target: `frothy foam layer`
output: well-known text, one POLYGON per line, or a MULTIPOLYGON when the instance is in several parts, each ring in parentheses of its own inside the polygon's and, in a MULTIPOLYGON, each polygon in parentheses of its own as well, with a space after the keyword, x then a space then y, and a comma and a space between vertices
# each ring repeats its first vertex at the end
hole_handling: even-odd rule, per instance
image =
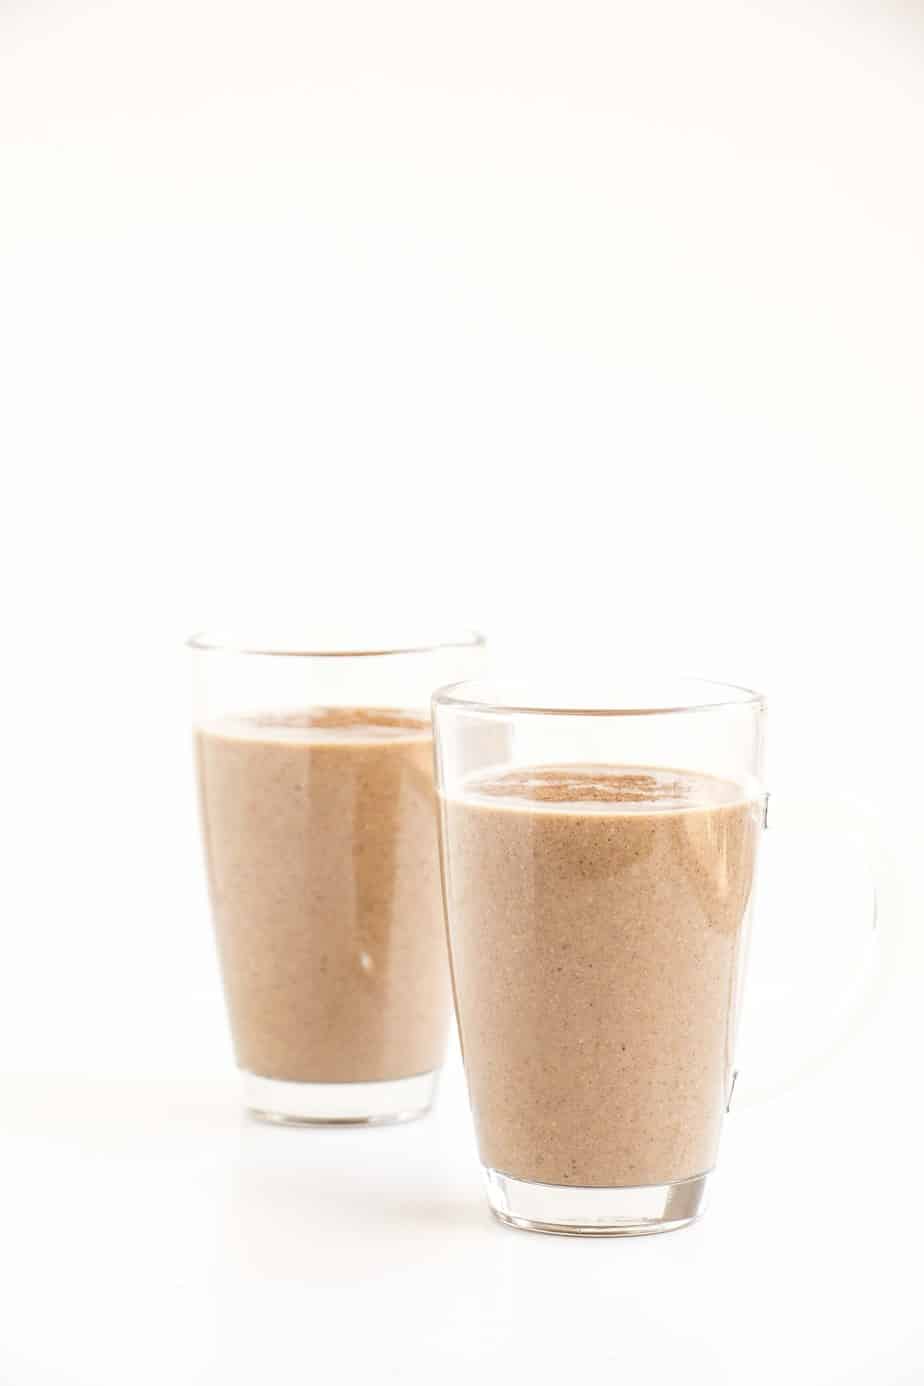
POLYGON ((345 706, 260 714, 249 717, 216 719, 200 725, 199 731, 212 736, 232 739, 294 743, 358 742, 363 743, 428 738, 432 735, 430 720, 418 713, 390 708, 358 708, 345 706))
POLYGON ((567 812, 644 813, 711 807, 744 802, 753 797, 735 783, 702 773, 652 766, 618 766, 583 764, 521 767, 500 773, 490 772, 468 777, 458 797, 499 807, 567 812))

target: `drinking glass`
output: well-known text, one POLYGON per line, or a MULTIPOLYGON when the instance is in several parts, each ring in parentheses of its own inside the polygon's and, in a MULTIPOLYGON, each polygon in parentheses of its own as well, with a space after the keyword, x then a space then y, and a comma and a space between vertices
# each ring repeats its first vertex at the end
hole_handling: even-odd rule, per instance
POLYGON ((752 689, 660 675, 624 681, 599 691, 578 680, 472 680, 439 690, 433 701, 444 893, 456 1011, 470 1098, 491 1209, 502 1222, 530 1230, 589 1235, 628 1235, 681 1228, 701 1213, 735 1079, 734 1057, 759 842, 766 819, 767 793, 763 776, 766 704, 752 689))
POLYGON ((189 639, 194 668, 194 733, 203 836, 213 917, 231 1030, 247 1108, 256 1116, 281 1123, 384 1123, 419 1116, 431 1106, 444 1049, 450 1007, 440 892, 429 697, 439 683, 476 671, 483 641, 475 632, 420 642, 387 632, 321 638, 235 640, 203 633, 189 639))

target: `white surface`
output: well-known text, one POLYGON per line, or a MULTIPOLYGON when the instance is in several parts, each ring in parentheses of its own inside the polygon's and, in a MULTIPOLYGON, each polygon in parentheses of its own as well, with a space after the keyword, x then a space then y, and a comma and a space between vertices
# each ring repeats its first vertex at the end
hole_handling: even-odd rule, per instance
MULTIPOLYGON (((919 1329, 922 993, 920 622, 922 568, 921 324, 924 320, 924 28, 919 8, 902 0, 603 3, 264 0, 17 0, 0 14, 0 353, 4 625, 0 1032, 0 1382, 14 1386, 388 1376, 410 1382, 534 1371, 535 1377, 886 1386, 923 1379, 919 1329), (889 908, 904 921, 900 980, 880 1023, 824 1073, 768 1107, 736 1111, 710 1220, 662 1241, 587 1246, 515 1235, 486 1221, 458 1084, 419 1128, 325 1135, 241 1128, 235 1113, 191 793, 185 633, 293 610, 330 623, 349 610, 420 624, 484 626, 500 656, 551 646, 557 664, 592 645, 613 669, 659 664, 765 689, 771 705, 770 786, 778 794, 849 794, 871 807, 896 857, 889 908)), ((816 886, 814 919, 836 933, 839 916, 816 886)), ((780 1005, 781 1050, 792 1049, 790 1008, 780 1005)))
POLYGON ((415 1125, 354 1131, 287 1130, 246 1123, 237 1116, 233 1085, 45 1079, 3 1083, 0 1379, 21 1386, 65 1382, 91 1386, 247 1382, 276 1379, 443 1381, 582 1378, 763 1386, 920 1382, 922 1357, 918 1260, 923 1232, 914 1123, 887 1044, 880 1056, 827 1075, 824 1085, 730 1120, 712 1208, 697 1227, 660 1237, 593 1243, 514 1232, 490 1221, 477 1173, 458 1071, 449 1075, 437 1113, 415 1125))

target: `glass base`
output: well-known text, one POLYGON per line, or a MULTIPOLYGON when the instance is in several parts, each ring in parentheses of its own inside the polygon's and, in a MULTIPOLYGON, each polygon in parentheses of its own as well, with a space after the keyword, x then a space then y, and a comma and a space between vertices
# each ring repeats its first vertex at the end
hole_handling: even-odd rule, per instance
POLYGON ((486 1167, 487 1194, 492 1212, 504 1224, 521 1229, 552 1234, 580 1236, 635 1236, 670 1231, 692 1224, 702 1212, 708 1175, 704 1174, 672 1183, 634 1187, 573 1187, 523 1181, 486 1167))
POLYGON ((277 1080, 242 1072, 243 1096, 245 1106, 252 1117, 270 1123, 299 1126, 326 1125, 381 1125, 409 1121, 424 1115, 432 1105, 438 1080, 438 1070, 410 1077, 379 1081, 343 1083, 314 1083, 277 1080))

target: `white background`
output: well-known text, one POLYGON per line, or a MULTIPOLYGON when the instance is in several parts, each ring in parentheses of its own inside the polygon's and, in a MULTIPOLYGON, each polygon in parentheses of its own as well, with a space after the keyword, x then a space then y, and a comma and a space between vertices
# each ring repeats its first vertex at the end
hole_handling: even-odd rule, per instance
MULTIPOLYGON (((654 3, 239 0, 8 0, 0 15, 0 377, 2 392, 5 755, 0 992, 0 1382, 10 1386, 287 1379, 501 1380, 514 1373, 642 1382, 902 1384, 924 1380, 920 1303, 921 1202, 920 696, 924 269, 924 18, 915 3, 654 3), (591 643, 618 670, 648 661, 762 687, 772 700, 770 786, 782 795, 830 793, 867 804, 887 845, 891 980, 878 1019, 801 1089, 730 1120, 717 1205, 702 1226, 670 1238, 590 1245, 515 1235, 487 1221, 455 1060, 437 1117, 399 1132, 297 1136, 240 1126, 206 909, 192 796, 183 636, 192 628, 283 608, 328 621, 364 611, 486 628, 500 661, 543 648, 562 660, 591 643)), ((840 905, 817 920, 836 934, 840 905)))

